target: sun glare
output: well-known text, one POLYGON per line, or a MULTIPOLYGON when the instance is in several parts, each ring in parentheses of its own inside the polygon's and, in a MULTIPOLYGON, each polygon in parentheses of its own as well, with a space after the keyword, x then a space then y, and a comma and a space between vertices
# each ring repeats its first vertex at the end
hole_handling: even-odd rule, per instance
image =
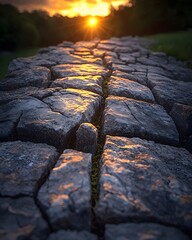
POLYGON ((98 23, 98 19, 96 17, 92 17, 88 19, 88 25, 91 27, 95 27, 98 23))

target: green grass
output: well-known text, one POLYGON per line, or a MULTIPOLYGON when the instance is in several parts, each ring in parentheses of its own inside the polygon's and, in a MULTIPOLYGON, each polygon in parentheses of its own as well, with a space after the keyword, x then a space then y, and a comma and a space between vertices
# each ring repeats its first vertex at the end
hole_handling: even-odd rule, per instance
POLYGON ((159 34, 151 36, 147 36, 145 37, 156 41, 155 42, 152 46, 151 49, 151 50, 160 52, 164 52, 171 56, 173 56, 177 58, 178 60, 191 61, 192 59, 192 30, 188 31, 187 31, 171 33, 159 34))
POLYGON ((8 66, 11 60, 12 60, 18 57, 26 57, 34 55, 38 52, 39 48, 29 48, 31 49, 26 49, 18 50, 14 52, 9 53, 2 55, 0 55, 0 79, 2 79, 5 75, 7 71, 8 66))

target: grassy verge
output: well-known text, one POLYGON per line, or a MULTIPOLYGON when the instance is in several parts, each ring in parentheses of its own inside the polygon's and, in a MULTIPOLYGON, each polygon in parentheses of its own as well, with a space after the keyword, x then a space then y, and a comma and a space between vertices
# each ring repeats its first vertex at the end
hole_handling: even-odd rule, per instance
POLYGON ((177 58, 178 60, 191 61, 192 59, 192 30, 187 31, 171 33, 159 34, 151 36, 147 36, 145 37, 155 41, 151 48, 153 51, 164 52, 171 56, 173 56, 177 58))
POLYGON ((29 48, 31 49, 26 49, 18 50, 14 52, 10 52, 10 53, 8 52, 0 55, 0 79, 2 79, 5 75, 7 71, 8 66, 11 60, 12 60, 18 57, 26 57, 31 56, 36 54, 39 49, 40 48, 29 48))

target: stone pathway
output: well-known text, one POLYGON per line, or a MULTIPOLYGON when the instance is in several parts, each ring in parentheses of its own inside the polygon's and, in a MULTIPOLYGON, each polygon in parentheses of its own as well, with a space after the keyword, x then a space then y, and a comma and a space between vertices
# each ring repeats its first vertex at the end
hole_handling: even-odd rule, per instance
POLYGON ((7 76, 0 83, 0 238, 6 240, 19 239, 78 240, 120 240, 124 239, 133 240, 170 240, 191 239, 192 235, 192 153, 192 93, 192 71, 182 63, 163 53, 156 53, 147 49, 149 42, 142 38, 123 37, 101 41, 79 42, 75 43, 63 42, 57 46, 41 49, 36 56, 16 59, 10 63, 7 76))

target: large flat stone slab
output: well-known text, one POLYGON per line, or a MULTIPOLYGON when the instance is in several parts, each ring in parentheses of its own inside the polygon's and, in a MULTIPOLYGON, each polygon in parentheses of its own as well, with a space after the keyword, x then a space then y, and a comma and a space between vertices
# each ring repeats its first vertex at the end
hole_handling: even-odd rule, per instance
POLYGON ((93 76, 97 75, 101 76, 105 78, 109 76, 109 70, 101 66, 94 64, 60 64, 62 65, 57 65, 53 67, 52 66, 52 71, 55 78, 62 78, 72 76, 93 76))
POLYGON ((14 197, 22 194, 32 196, 36 193, 37 189, 49 172, 54 165, 58 156, 58 154, 55 148, 51 146, 44 144, 38 144, 27 142, 16 141, 14 142, 8 142, 0 143, 0 192, 1 196, 9 196, 14 197))
POLYGON ((190 239, 179 230, 175 228, 171 227, 167 227, 162 225, 151 223, 136 224, 132 223, 124 223, 126 224, 112 225, 106 225, 105 234, 105 240, 123 240, 121 239, 128 240, 141 240, 145 239, 152 240, 172 240, 170 239, 179 240, 188 240, 190 239))
POLYGON ((56 62, 52 61, 49 59, 41 58, 41 57, 36 55, 36 56, 29 57, 25 58, 18 58, 11 61, 8 67, 8 72, 10 73, 17 70, 21 70, 30 68, 34 67, 38 67, 40 66, 50 68, 52 66, 56 65, 56 62))
POLYGON ((17 136, 21 139, 26 141, 41 142, 49 144, 61 149, 69 145, 69 140, 74 137, 76 128, 83 122, 90 122, 100 106, 101 98, 98 94, 82 90, 68 89, 57 92, 52 91, 51 96, 45 97, 42 101, 33 97, 28 97, 10 102, 1 106, 0 111, 1 120, 0 125, 0 139, 3 141, 16 138, 17 136))
POLYGON ((60 230, 60 231, 53 233, 49 236, 47 240, 78 240, 76 239, 81 240, 96 240, 98 239, 97 236, 89 232, 85 231, 73 231, 69 230, 63 231, 65 230, 60 230))
POLYGON ((18 88, 29 87, 44 87, 44 88, 48 87, 50 79, 51 79, 51 74, 49 69, 45 67, 41 67, 39 66, 40 67, 35 67, 22 69, 20 70, 14 71, 6 75, 6 77, 2 80, 0 82, 0 90, 2 91, 6 91, 13 90, 18 88))
POLYGON ((139 72, 129 73, 124 72, 117 70, 115 71, 113 71, 112 76, 116 76, 121 78, 125 78, 131 80, 131 81, 135 81, 141 84, 146 86, 147 85, 146 81, 147 83, 147 78, 146 73, 139 72))
POLYGON ((39 88, 35 87, 22 87, 24 88, 19 88, 14 90, 8 91, 0 91, 0 104, 3 104, 11 101, 17 99, 22 98, 24 97, 33 95, 38 94, 39 91, 41 91, 39 88))
POLYGON ((131 98, 138 100, 140 100, 153 103, 155 100, 152 93, 150 89, 136 82, 128 80, 129 79, 116 77, 111 77, 108 83, 108 92, 110 95, 114 95, 119 96, 131 98))
POLYGON ((121 97, 109 96, 106 100, 106 106, 104 112, 104 118, 103 131, 104 135, 108 134, 111 135, 133 137, 138 137, 150 140, 153 140, 157 142, 164 143, 172 145, 177 145, 179 141, 178 133, 174 123, 170 116, 167 114, 163 107, 159 105, 131 99, 121 97))
POLYGON ((35 204, 33 199, 29 197, 21 197, 16 199, 8 198, 0 198, 0 213, 1 217, 0 226, 0 236, 1 240, 9 240, 28 239, 35 240, 42 239, 42 240, 46 239, 50 231, 47 224, 41 215, 40 211, 35 204))
POLYGON ((24 98, 15 100, 8 103, 0 106, 0 140, 3 141, 12 139, 16 138, 17 135, 16 128, 19 121, 24 112, 26 113, 36 109, 36 111, 42 111, 42 109, 48 109, 48 106, 44 103, 35 98, 31 97, 26 97, 24 98))
POLYGON ((192 155, 185 149, 173 147, 165 145, 157 144, 151 141, 142 140, 138 138, 128 138, 107 136, 101 161, 100 169, 99 192, 99 200, 96 207, 96 213, 99 222, 106 223, 118 223, 131 221, 148 222, 157 222, 165 224, 172 225, 191 230, 192 222, 192 191, 191 187, 192 171, 192 155))
POLYGON ((68 77, 56 79, 51 85, 51 87, 61 87, 65 89, 68 88, 73 88, 86 90, 94 92, 99 94, 102 95, 102 86, 103 78, 100 76, 71 76, 73 77, 68 77))
POLYGON ((158 82, 154 87, 152 90, 153 93, 158 103, 162 105, 169 111, 170 111, 174 104, 174 103, 178 103, 192 106, 192 82, 186 82, 170 80, 169 81, 167 80, 168 81, 158 82))
POLYGON ((54 229, 61 229, 90 230, 91 222, 91 182, 90 178, 91 168, 91 161, 92 155, 88 153, 84 153, 73 150, 65 150, 59 159, 48 179, 41 188, 38 194, 38 199, 43 208, 47 215, 51 224, 54 229))

